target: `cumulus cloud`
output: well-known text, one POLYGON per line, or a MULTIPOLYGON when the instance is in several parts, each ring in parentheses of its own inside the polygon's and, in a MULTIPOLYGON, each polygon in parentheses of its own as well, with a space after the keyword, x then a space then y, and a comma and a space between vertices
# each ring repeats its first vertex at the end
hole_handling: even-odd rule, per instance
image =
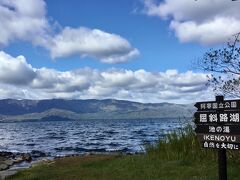
POLYGON ((162 102, 162 101, 187 103, 199 100, 205 91, 209 91, 205 85, 207 81, 206 74, 189 71, 181 73, 176 70, 168 70, 164 72, 149 72, 143 69, 135 70, 119 69, 113 68, 105 70, 101 70, 88 68, 84 68, 68 71, 59 71, 54 69, 44 68, 35 68, 28 64, 23 56, 13 57, 2 51, 0 51, 0 98, 15 98, 19 99, 26 98, 36 99, 57 98, 80 99, 96 98, 99 99, 112 98, 136 101, 145 102, 162 102))
POLYGON ((159 3, 153 0, 144 0, 145 8, 145 13, 150 16, 158 16, 164 19, 170 19, 170 28, 174 30, 176 35, 181 42, 195 42, 203 44, 216 44, 220 43, 225 42, 232 36, 240 31, 240 16, 239 12, 240 6, 240 2, 237 1, 235 2, 223 0, 209 0, 193 1, 185 0, 180 1, 172 0, 165 0, 159 3))
POLYGON ((0 25, 1 29, 0 34, 0 45, 2 46, 7 45, 11 42, 17 40, 29 41, 36 45, 42 45, 46 44, 46 40, 49 36, 50 27, 48 21, 45 16, 46 14, 46 5, 44 1, 40 0, 19 0, 15 1, 11 0, 0 0, 0 25))
POLYGON ((2 83, 9 84, 22 85, 26 85, 30 83, 35 77, 35 73, 31 65, 26 63, 25 57, 23 56, 19 56, 15 58, 14 58, 7 54, 2 51, 0 51, 0 80, 2 83))
POLYGON ((67 27, 60 27, 57 33, 53 24, 50 23, 46 15, 46 3, 42 0, 0 0, 0 25, 1 29, 0 34, 0 46, 6 46, 10 43, 19 40, 29 42, 35 45, 43 47, 49 51, 52 58, 66 57, 74 55, 79 55, 82 57, 92 57, 104 63, 123 63, 139 55, 139 51, 135 48, 125 39, 119 35, 110 33, 97 29, 91 29, 84 27, 75 28, 67 27))
POLYGON ((105 32, 98 29, 91 29, 83 27, 76 29, 71 28, 67 27, 62 30, 62 32, 55 36, 52 40, 52 42, 49 48, 53 58, 60 57, 65 57, 71 55, 78 54, 83 57, 88 56, 96 58, 100 60, 105 63, 119 63, 127 61, 132 58, 140 54, 137 49, 132 47, 130 43, 125 39, 118 35, 105 32))

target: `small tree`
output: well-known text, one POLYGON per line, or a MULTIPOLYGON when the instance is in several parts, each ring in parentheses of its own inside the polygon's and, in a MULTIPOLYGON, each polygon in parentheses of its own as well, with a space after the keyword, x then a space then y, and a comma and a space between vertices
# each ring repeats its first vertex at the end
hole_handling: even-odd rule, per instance
POLYGON ((216 50, 212 49, 211 49, 205 53, 202 59, 198 62, 198 66, 203 70, 210 73, 210 75, 208 75, 208 81, 207 85, 212 86, 214 91, 223 95, 229 95, 235 97, 240 97, 240 48, 238 43, 240 37, 240 33, 239 33, 234 36, 234 39, 229 41, 225 47, 216 50))

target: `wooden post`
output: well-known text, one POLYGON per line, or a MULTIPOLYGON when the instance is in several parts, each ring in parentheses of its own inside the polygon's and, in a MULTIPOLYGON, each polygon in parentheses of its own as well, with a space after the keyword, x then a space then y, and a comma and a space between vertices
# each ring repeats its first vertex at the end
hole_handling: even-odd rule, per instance
MULTIPOLYGON (((218 152, 218 168, 219 180, 227 180, 227 164, 226 149, 219 149, 218 152)), ((219 102, 224 101, 224 96, 216 96, 216 101, 219 102)))

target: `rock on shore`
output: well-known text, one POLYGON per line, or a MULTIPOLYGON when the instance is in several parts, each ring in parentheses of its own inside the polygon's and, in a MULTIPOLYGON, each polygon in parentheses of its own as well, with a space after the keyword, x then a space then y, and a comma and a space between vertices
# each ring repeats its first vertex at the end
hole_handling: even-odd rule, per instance
POLYGON ((4 152, 0 152, 0 171, 6 170, 7 169, 14 164, 20 163, 24 161, 31 162, 32 158, 31 154, 29 153, 20 153, 4 152))
POLYGON ((31 162, 32 161, 32 157, 30 153, 22 153, 4 152, 0 152, 0 180, 3 179, 8 176, 11 175, 15 174, 18 171, 14 170, 9 170, 9 168, 15 164, 17 164, 21 163, 25 161, 27 162, 31 162))

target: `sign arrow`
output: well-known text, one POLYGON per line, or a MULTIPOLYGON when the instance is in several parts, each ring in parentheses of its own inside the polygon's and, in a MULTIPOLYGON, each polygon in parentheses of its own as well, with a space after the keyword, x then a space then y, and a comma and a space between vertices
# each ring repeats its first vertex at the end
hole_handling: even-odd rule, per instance
POLYGON ((224 101, 219 101, 221 102, 214 101, 198 102, 194 105, 198 110, 199 111, 205 111, 222 110, 227 110, 236 109, 240 109, 240 100, 228 100, 224 101))

